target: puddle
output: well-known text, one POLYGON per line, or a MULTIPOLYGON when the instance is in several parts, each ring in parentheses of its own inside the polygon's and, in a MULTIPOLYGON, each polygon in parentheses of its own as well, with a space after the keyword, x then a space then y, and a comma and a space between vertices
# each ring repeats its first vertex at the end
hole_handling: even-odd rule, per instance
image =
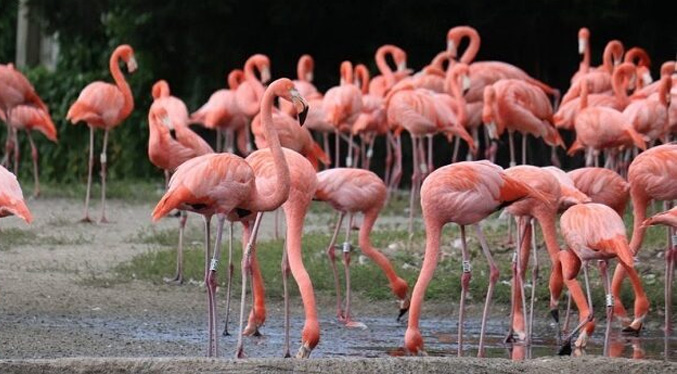
MULTIPOLYGON (((158 322, 145 320, 124 319, 119 316, 114 320, 99 318, 77 318, 55 317, 43 319, 40 326, 62 329, 74 329, 94 335, 111 336, 118 340, 159 344, 172 342, 182 346, 191 346, 201 352, 206 344, 206 324, 199 321, 172 321, 170 317, 158 322)), ((320 319, 321 340, 311 357, 381 357, 406 355, 402 348, 406 322, 398 323, 392 318, 362 318, 358 320, 367 325, 367 329, 348 329, 333 319, 320 319)), ((535 325, 532 346, 528 348, 518 345, 512 346, 502 343, 508 324, 503 320, 494 320, 488 322, 488 334, 486 338, 486 357, 525 359, 556 355, 558 347, 555 335, 555 327, 543 322, 535 325)), ((673 333, 667 340, 660 328, 644 328, 640 337, 621 337, 618 330, 612 330, 609 355, 616 357, 677 361, 677 334, 673 333)), ((449 318, 439 319, 422 319, 421 325, 426 351, 430 356, 457 356, 456 321, 449 318)), ((272 315, 261 329, 262 337, 245 337, 245 351, 248 357, 281 357, 284 339, 282 319, 272 315)), ((479 331, 479 319, 465 322, 464 356, 476 356, 479 331)), ((581 353, 588 355, 603 355, 604 324, 599 324, 596 331, 590 339, 586 351, 581 353)), ((304 322, 298 315, 291 319, 291 354, 298 348, 300 331, 304 322)), ((234 354, 237 336, 220 337, 219 347, 221 356, 230 357, 234 354)), ((166 351, 162 355, 173 354, 180 356, 187 353, 166 351)), ((228 328, 231 333, 237 330, 236 325, 231 323, 228 328)), ((223 329, 223 320, 219 324, 223 329)), ((652 322, 651 326, 660 325, 652 322)))

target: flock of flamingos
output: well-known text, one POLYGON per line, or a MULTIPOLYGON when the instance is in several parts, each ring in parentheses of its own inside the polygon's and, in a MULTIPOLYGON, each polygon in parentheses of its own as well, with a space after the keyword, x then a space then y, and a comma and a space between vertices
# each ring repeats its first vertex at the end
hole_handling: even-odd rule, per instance
MULTIPOLYGON (((335 279, 337 318, 348 327, 365 327, 350 316, 350 273, 352 217, 357 213, 365 214, 359 229, 359 248, 385 272, 400 308, 398 320, 409 311, 404 343, 410 354, 425 354, 419 323, 425 292, 438 262, 442 227, 450 221, 459 225, 462 242, 462 270, 458 333, 459 356, 463 348, 464 306, 472 269, 465 239, 467 225, 473 226, 491 270, 477 352, 483 356, 486 324, 498 271, 479 223, 502 207, 517 219, 517 239, 513 261, 511 325, 507 340, 530 341, 533 318, 533 290, 529 310, 523 286, 531 252, 534 220, 540 224, 551 262, 549 284, 551 313, 559 328, 558 303, 565 284, 578 310, 579 324, 561 339, 562 352, 570 351, 573 338, 576 347, 584 347, 595 327, 586 266, 591 260, 599 265, 606 292, 606 340, 614 317, 621 323, 625 334, 640 334, 650 304, 633 264, 648 225, 677 226, 677 207, 647 219, 646 210, 651 200, 677 200, 677 145, 668 141, 677 128, 677 78, 674 61, 664 62, 659 80, 652 82, 649 57, 641 47, 625 51, 621 41, 608 42, 601 66, 591 67, 589 31, 582 27, 577 38, 582 60, 565 95, 530 76, 518 67, 499 61, 473 61, 480 47, 479 33, 469 26, 458 26, 448 31, 446 48, 418 73, 407 68, 405 51, 387 44, 375 52, 380 75, 370 78, 368 68, 345 61, 340 66, 340 84, 321 94, 313 85, 313 60, 308 54, 299 59, 297 80, 282 78, 270 82, 270 60, 260 53, 248 59, 243 70, 233 70, 228 76, 229 88, 216 91, 206 104, 190 115, 183 101, 171 95, 168 83, 160 79, 152 89, 154 101, 149 110, 149 158, 168 178, 166 192, 151 214, 154 222, 178 209, 181 213, 176 277, 169 281, 182 282, 182 240, 188 211, 205 217, 205 281, 208 292, 208 356, 219 353, 215 296, 224 222, 240 222, 244 225, 240 322, 237 357, 244 357, 242 334, 256 334, 266 315, 254 245, 263 213, 283 208, 287 225, 283 266, 286 314, 285 356, 289 356, 289 303, 286 297, 289 272, 298 284, 306 315, 297 357, 308 357, 319 342, 320 330, 312 283, 300 257, 304 220, 312 200, 326 201, 340 214, 327 252, 335 279), (420 205, 426 233, 425 255, 419 277, 411 292, 406 281, 399 277, 387 258, 371 246, 369 234, 390 193, 398 187, 402 174, 401 132, 408 131, 412 144, 413 167, 409 225, 420 205), (564 145, 558 130, 575 130, 576 138, 567 153, 586 151, 586 166, 567 173, 556 167, 516 166, 514 131, 522 133, 522 161, 525 165, 527 133, 553 147, 553 163, 557 164, 555 148, 564 145), (451 164, 434 169, 432 137, 441 133, 454 143, 454 158, 451 164), (377 135, 386 137, 385 181, 368 169, 377 135), (501 136, 507 130, 512 166, 506 170, 493 163, 501 136), (631 318, 618 297, 625 276, 629 277, 636 297, 631 318), (188 126, 195 122, 217 131, 216 151, 188 126), (248 276, 252 277, 255 304, 243 329, 248 276), (629 243, 622 218, 630 197, 635 218, 629 243), (335 249, 342 252, 347 295, 341 297, 335 249), (219 225, 215 242, 210 248, 210 220, 215 215, 219 225), (608 259, 619 259, 612 279, 607 275, 608 259), (559 225, 566 247, 558 246, 556 222, 560 212, 559 225), (345 242, 336 247, 337 238, 345 222, 345 242), (582 267, 586 293, 576 278, 582 267), (458 50, 464 38, 470 41, 461 55, 458 50), (467 148, 467 161, 455 162, 467 148), (337 136, 332 150, 328 141, 331 134, 337 136), (395 61, 395 70, 388 66, 387 55, 395 61), (312 131, 320 135, 321 144, 315 142, 312 131), (251 135, 258 150, 252 152, 251 135)), ((110 57, 110 68, 115 84, 96 81, 85 87, 66 115, 72 123, 86 122, 90 129, 88 182, 83 221, 91 221, 88 212, 93 169, 95 128, 105 131, 100 157, 102 196, 100 222, 106 222, 106 149, 108 133, 134 110, 133 96, 119 65, 121 59, 131 74, 137 67, 132 47, 121 44, 110 57)), ((25 129, 31 146, 38 195, 37 153, 30 133, 34 128, 54 140, 57 134, 46 107, 25 77, 10 64, 0 66, 0 114, 9 126, 4 163, 18 168, 17 130, 25 129)), ((30 222, 32 218, 15 175, 0 168, 0 216, 15 214, 30 222)), ((671 283, 677 251, 667 238, 665 290, 665 330, 671 329, 671 283)), ((230 301, 231 261, 227 293, 230 301)))

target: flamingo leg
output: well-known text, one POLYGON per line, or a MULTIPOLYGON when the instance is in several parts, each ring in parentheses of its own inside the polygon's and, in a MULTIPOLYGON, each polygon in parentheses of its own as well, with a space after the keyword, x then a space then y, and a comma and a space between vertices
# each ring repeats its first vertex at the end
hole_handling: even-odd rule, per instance
POLYGON ((611 323, 613 316, 613 297, 611 293, 611 286, 610 279, 608 275, 608 264, 606 260, 599 260, 598 264, 602 278, 605 290, 606 312, 606 326, 603 352, 604 356, 609 356, 609 345, 611 329, 611 323))
POLYGON ((218 346, 217 323, 216 303, 215 299, 217 284, 216 274, 218 267, 218 263, 220 259, 223 228, 226 216, 220 213, 217 217, 218 223, 217 231, 212 258, 209 264, 209 270, 205 277, 205 282, 208 292, 210 312, 209 317, 210 356, 218 356, 218 346))
POLYGON ((221 153, 222 151, 222 133, 220 127, 217 127, 216 130, 216 139, 215 150, 217 153, 221 153))
POLYGON ((529 315, 528 332, 527 337, 527 345, 531 344, 532 335, 533 331, 534 307, 535 296, 536 290, 536 286, 539 274, 539 269, 537 253, 536 234, 534 224, 534 220, 531 220, 532 243, 532 247, 534 262, 532 270, 532 283, 530 304, 529 315))
POLYGON ((390 190, 391 179, 391 170, 393 162, 392 147, 392 142, 393 142, 391 134, 389 130, 386 134, 386 148, 385 167, 385 171, 384 182, 388 188, 388 198, 389 200, 391 189, 390 190))
POLYGON ((38 171, 38 151, 35 145, 30 131, 27 131, 27 136, 30 144, 33 163, 33 167, 34 177, 35 183, 33 196, 37 198, 40 194, 39 174, 38 171))
POLYGON ((353 328, 366 328, 366 326, 362 323, 352 320, 350 312, 351 306, 351 292, 350 271, 351 253, 353 249, 352 245, 350 241, 351 225, 353 216, 351 213, 351 219, 349 220, 347 225, 345 241, 342 248, 344 260, 344 264, 346 287, 345 316, 345 321, 346 327, 353 328))
POLYGON ((461 294, 459 308, 458 337, 458 357, 462 357, 463 345, 463 325, 465 302, 471 277, 471 270, 470 257, 467 248, 465 233, 465 226, 460 224, 460 229, 462 245, 462 265, 461 288, 461 294))
POLYGON ((460 145, 460 139, 459 137, 455 137, 454 140, 454 148, 453 150, 451 163, 453 163, 457 162, 460 145))
POLYGON ((370 168, 371 160, 373 156, 374 145, 375 143, 376 137, 374 134, 370 140, 366 154, 365 163, 363 166, 364 169, 369 170, 370 168))
POLYGON ((274 238, 275 240, 279 240, 280 237, 279 232, 279 223, 280 209, 276 209, 275 211, 274 218, 274 238))
POLYGON ((333 167, 337 168, 340 167, 340 135, 338 129, 336 129, 335 132, 335 145, 334 143, 335 149, 335 166, 333 167))
POLYGON ((508 131, 509 142, 510 158, 510 162, 509 167, 511 167, 516 166, 515 149, 513 133, 512 129, 508 131))
POLYGON ((675 237, 674 230, 670 228, 672 242, 670 243, 672 247, 670 251, 666 252, 666 267, 665 300, 665 330, 668 335, 672 330, 672 286, 674 275, 675 260, 677 259, 677 237, 675 237))
POLYGON ((92 222, 89 216, 89 206, 91 190, 92 176, 94 161, 94 129, 90 124, 90 144, 89 148, 88 171, 88 178, 87 185, 85 202, 84 217, 79 221, 84 222, 92 222))
POLYGON ((107 223, 108 221, 106 217, 106 189, 107 167, 107 146, 109 130, 105 128, 104 132, 103 145, 102 152, 100 156, 101 166, 101 199, 102 203, 101 210, 101 215, 98 223, 107 223))
POLYGON ((559 159, 557 152, 557 147, 555 146, 551 146, 551 163, 555 166, 559 168, 561 168, 561 162, 559 159))
POLYGON ((571 309, 572 297, 570 291, 567 291, 567 308, 562 328, 562 331, 566 332, 569 328, 570 319, 571 313, 571 309))
POLYGON ((427 135, 428 144, 427 153, 427 166, 426 175, 430 174, 434 169, 433 156, 433 136, 434 135, 431 134, 427 135))
POLYGON ((212 324, 215 312, 214 307, 213 291, 209 286, 208 282, 210 271, 210 260, 211 256, 210 247, 210 230, 211 216, 206 215, 203 216, 205 227, 205 253, 204 276, 208 292, 208 345, 207 356, 212 357, 216 355, 217 351, 215 345, 215 338, 212 334, 212 324))
MULTIPOLYGON (((329 134, 325 132, 322 133, 323 145, 324 151, 327 156, 331 157, 329 139, 329 134)), ((329 162, 332 163, 332 161, 330 158, 329 162)))
POLYGON ((490 270, 489 283, 482 317, 480 337, 478 352, 478 357, 484 357, 484 340, 486 332, 486 323, 488 316, 495 285, 499 278, 499 271, 493 258, 486 239, 482 231, 480 224, 475 224, 476 232, 484 254, 487 259, 490 270))
POLYGON ((5 153, 2 160, 2 165, 8 168, 10 160, 9 156, 12 152, 14 147, 12 135, 12 127, 10 124, 10 119, 9 110, 5 110, 4 112, 7 131, 7 136, 5 144, 5 153))
POLYGON ((559 351, 559 355, 571 355, 571 341, 574 335, 580 331, 585 325, 593 320, 594 316, 589 284, 589 279, 587 273, 587 261, 582 264, 586 288, 587 299, 589 308, 589 312, 587 317, 581 321, 565 338, 559 351))
POLYGON ((251 123, 247 122, 244 127, 243 131, 245 131, 246 150, 247 154, 247 155, 251 154, 253 150, 252 146, 251 133, 250 129, 251 123))
MULTIPOLYGON (((523 315, 526 305, 524 297, 524 287, 522 279, 523 270, 522 259, 522 249, 525 238, 529 236, 531 226, 527 224, 526 220, 522 217, 517 217, 517 241, 512 262, 512 278, 511 293, 512 299, 511 303, 510 326, 509 330, 504 340, 506 343, 514 341, 513 335, 516 325, 520 330, 524 328, 524 319, 523 315)), ((521 331, 519 339, 523 339, 524 332, 521 331)))
POLYGON ((226 300, 226 314, 224 324, 224 330, 222 334, 224 336, 230 336, 230 333, 228 331, 228 325, 229 319, 231 298, 232 286, 232 280, 234 271, 233 258, 233 224, 232 220, 229 224, 228 257, 228 272, 227 277, 226 300))
POLYGON ((289 301, 288 282, 288 278, 290 270, 286 242, 283 248, 283 252, 281 264, 282 279, 283 283, 284 301, 284 310, 285 338, 283 352, 284 350, 284 357, 287 358, 291 357, 290 352, 290 306, 289 301))
POLYGON ((353 149, 353 136, 352 132, 350 132, 348 142, 348 150, 346 160, 346 166, 350 168, 351 167, 353 167, 353 153, 352 155, 353 149))
POLYGON ((15 146, 14 147, 14 167, 13 171, 15 175, 18 175, 18 171, 20 155, 20 148, 18 140, 18 130, 12 127, 11 131, 15 146))
POLYGON ((417 143, 417 137, 413 135, 411 136, 412 144, 412 152, 413 158, 412 169, 413 167, 412 179, 410 195, 410 207, 409 214, 408 231, 411 239, 413 235, 413 224, 418 191, 417 190, 419 182, 420 174, 419 170, 420 166, 418 157, 419 155, 417 143))
POLYGON ((251 269, 251 254, 261 222, 263 214, 262 212, 257 213, 251 235, 244 251, 241 265, 242 277, 242 286, 240 310, 240 317, 238 339, 236 350, 236 358, 243 358, 245 357, 243 349, 243 332, 245 309, 247 278, 251 269))
POLYGON ((164 280, 166 283, 181 284, 183 283, 183 251, 184 233, 187 220, 187 212, 183 210, 180 211, 179 226, 179 239, 177 248, 176 271, 174 278, 165 278, 164 280))
POLYGON ((342 223, 345 213, 341 212, 339 214, 336 226, 327 250, 327 254, 330 260, 332 271, 334 276, 336 293, 337 305, 337 316, 340 322, 344 319, 344 316, 342 306, 342 301, 340 293, 340 285, 338 275, 338 271, 336 265, 335 250, 335 246, 336 242, 342 223))
POLYGON ((396 136, 395 141, 396 146, 394 150, 395 154, 395 168, 391 176, 392 188, 397 189, 400 183, 403 171, 402 150, 402 143, 401 136, 396 136))

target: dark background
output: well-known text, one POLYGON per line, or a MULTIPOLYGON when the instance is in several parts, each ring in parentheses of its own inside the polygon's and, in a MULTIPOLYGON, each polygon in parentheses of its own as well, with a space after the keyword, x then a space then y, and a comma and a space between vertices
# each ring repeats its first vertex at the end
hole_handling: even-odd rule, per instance
MULTIPOLYGON (((140 70, 129 78, 136 100, 135 113, 112 133, 111 170, 114 178, 142 178, 161 175, 146 159, 147 131, 146 115, 150 102, 150 86, 158 79, 168 79, 174 95, 185 100, 190 110, 196 110, 214 90, 225 87, 225 75, 233 68, 242 67, 248 55, 265 52, 271 59, 273 77, 295 77, 298 56, 309 52, 315 59, 315 84, 322 91, 338 83, 338 68, 342 60, 365 63, 375 75, 374 52, 384 43, 396 44, 408 52, 408 66, 417 71, 446 46, 446 32, 455 25, 472 25, 482 36, 482 45, 476 60, 501 60, 520 67, 533 76, 564 91, 580 60, 577 50, 577 31, 583 25, 591 30, 592 66, 600 65, 603 48, 610 39, 618 39, 628 48, 638 46, 645 48, 652 59, 652 72, 655 80, 662 62, 675 58, 677 50, 676 2, 600 0, 544 1, 509 0, 501 1, 316 1, 298 0, 276 1, 255 0, 245 1, 222 0, 166 1, 119 0, 101 1, 73 0, 29 0, 33 18, 39 21, 46 31, 59 33, 61 58, 54 73, 36 66, 25 71, 49 106, 60 133, 59 147, 42 140, 43 159, 54 158, 59 160, 43 169, 48 180, 82 180, 86 175, 87 129, 83 125, 72 126, 63 120, 66 110, 86 84, 95 79, 111 81, 106 64, 113 48, 120 43, 128 43, 135 48, 140 70)), ((3 0, 0 18, 0 62, 13 61, 17 2, 3 0)), ((530 145, 530 162, 541 165, 549 163, 549 153, 539 140, 530 145)), ((436 139, 436 164, 449 163, 451 151, 443 138, 436 139)), ((507 148, 506 144, 501 150, 499 164, 507 165, 507 148)), ((578 166, 580 159, 564 159, 564 167, 578 166)), ((381 163, 377 158, 371 170, 381 171, 381 163)), ((571 134, 564 134, 566 143, 571 144, 571 134)))

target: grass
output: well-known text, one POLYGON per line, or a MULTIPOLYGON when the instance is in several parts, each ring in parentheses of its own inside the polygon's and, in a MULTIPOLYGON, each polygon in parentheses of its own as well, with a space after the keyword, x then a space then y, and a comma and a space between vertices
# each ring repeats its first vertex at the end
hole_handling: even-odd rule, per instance
POLYGON ((0 231, 0 251, 2 251, 24 245, 43 245, 54 246, 77 245, 87 244, 92 242, 91 238, 87 238, 80 234, 75 237, 58 236, 48 235, 40 235, 34 231, 25 229, 15 228, 5 228, 0 231))
MULTIPOLYGON (((106 197, 112 199, 121 199, 132 202, 156 202, 161 198, 164 192, 164 182, 160 181, 150 182, 146 180, 122 180, 108 179, 106 189, 106 197)), ((86 191, 86 183, 78 184, 74 183, 70 184, 43 182, 41 185, 41 198, 57 198, 84 199, 86 191)), ((92 199, 100 198, 100 183, 98 178, 94 176, 91 192, 92 199)), ((33 185, 32 181, 26 181, 22 183, 22 189, 27 197, 33 190, 33 185)))

